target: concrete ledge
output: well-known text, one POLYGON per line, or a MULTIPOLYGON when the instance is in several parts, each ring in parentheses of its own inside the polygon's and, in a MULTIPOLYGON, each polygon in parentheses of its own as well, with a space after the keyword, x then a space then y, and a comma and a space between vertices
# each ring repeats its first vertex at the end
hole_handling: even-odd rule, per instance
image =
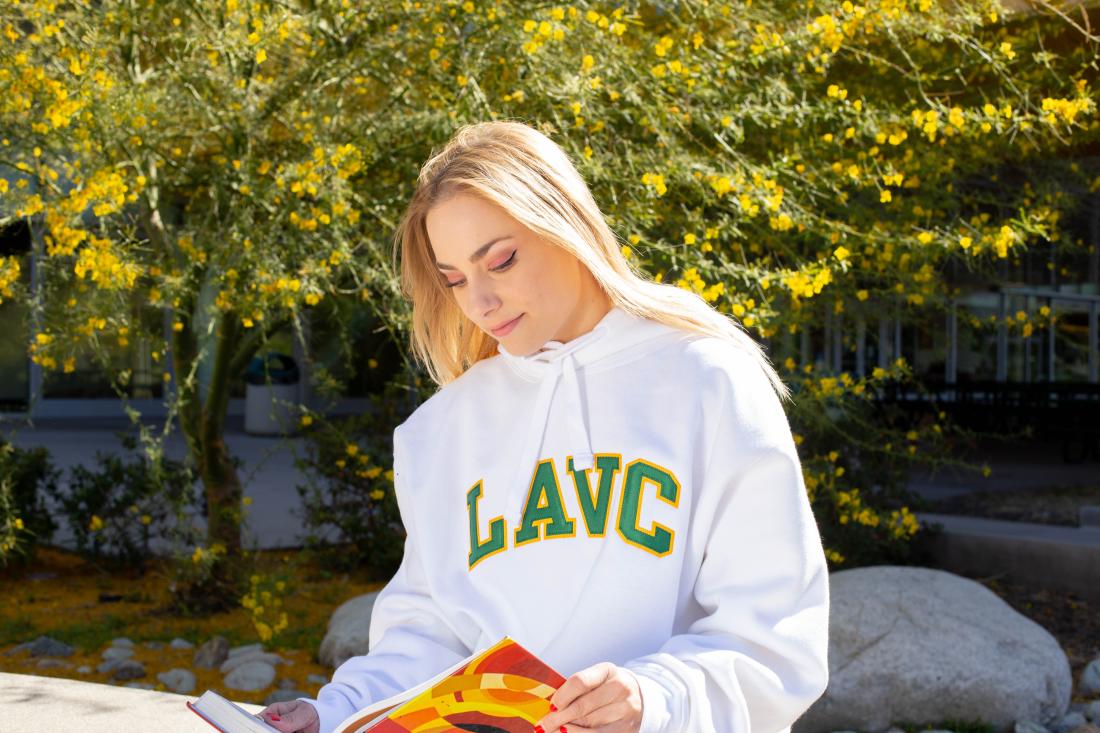
POLYGON ((926 548, 933 560, 943 569, 969 576, 990 576, 1003 574, 1011 580, 1032 583, 1055 590, 1071 592, 1090 602, 1100 603, 1100 528, 1078 528, 996 520, 950 515, 919 513, 917 517, 923 525, 942 524, 943 534, 926 539, 926 548))
MULTIPOLYGON (((30 731, 37 733, 117 733, 123 731, 155 731, 159 733, 207 733, 214 730, 184 705, 188 701, 194 701, 199 695, 181 695, 58 678, 0 673, 0 710, 2 714, 1 730, 30 731)), ((258 712, 262 706, 237 703, 250 712, 258 712)))

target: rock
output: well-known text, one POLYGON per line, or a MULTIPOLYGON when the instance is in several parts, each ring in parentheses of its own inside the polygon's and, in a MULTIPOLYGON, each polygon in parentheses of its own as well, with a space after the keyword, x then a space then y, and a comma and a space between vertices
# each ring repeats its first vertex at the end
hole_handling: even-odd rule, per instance
POLYGON ((1081 694, 1100 694, 1100 656, 1090 662, 1083 671, 1078 686, 1078 692, 1081 694))
POLYGON ((73 647, 48 637, 41 636, 25 645, 20 645, 33 657, 68 657, 73 655, 74 651, 73 647))
POLYGON ((108 660, 101 663, 96 667, 96 672, 102 674, 113 672, 124 660, 117 659, 113 660, 108 660))
POLYGON ((157 680, 163 684, 169 691, 180 694, 186 694, 190 693, 195 689, 196 683, 196 677, 190 670, 179 668, 175 668, 164 672, 157 674, 157 680))
POLYGON ((90 665, 82 665, 76 669, 78 674, 86 675, 92 673, 93 669, 90 665))
POLYGON ((43 658, 38 661, 35 668, 42 669, 67 669, 72 667, 73 665, 60 659, 52 658, 43 658))
POLYGON ((128 638, 122 637, 120 638, 112 639, 111 646, 114 647, 121 647, 134 648, 134 642, 128 638))
POLYGON ((170 648, 175 649, 180 649, 185 650, 194 648, 194 644, 184 639, 176 637, 169 644, 170 648))
POLYGON ((192 666, 202 668, 207 668, 211 669, 219 667, 228 657, 229 645, 228 640, 221 636, 214 636, 207 641, 196 650, 192 666))
POLYGON ((1043 726, 1032 721, 1024 720, 1017 721, 1014 727, 1014 733, 1049 733, 1049 731, 1043 726))
POLYGON ((296 688, 296 684, 294 680, 286 679, 278 679, 276 683, 276 688, 280 690, 292 690, 296 688))
POLYGON ((243 664, 255 661, 261 661, 273 665, 282 664, 286 662, 278 655, 273 653, 265 653, 260 650, 229 657, 219 668, 223 674, 227 674, 243 664))
POLYGON ((153 640, 143 642, 142 646, 147 649, 155 650, 159 650, 164 648, 165 646, 164 642, 153 640))
POLYGON ((311 674, 307 676, 306 681, 312 684, 323 685, 327 684, 329 680, 325 676, 316 674, 311 674))
POLYGON ((369 629, 372 609, 378 593, 374 592, 353 598, 342 604, 333 614, 329 621, 326 634, 320 646, 319 657, 321 663, 331 668, 338 667, 349 658, 367 653, 369 646, 369 629))
POLYGON ((1051 728, 1056 733, 1066 733, 1077 728, 1084 725, 1088 722, 1085 716, 1081 712, 1071 712, 1066 715, 1056 724, 1051 728))
POLYGON ((276 675, 275 667, 265 661, 252 661, 235 668, 225 678, 225 685, 232 689, 244 691, 257 691, 265 688, 272 683, 276 675))
POLYGON ((1100 700, 1096 700, 1087 704, 1084 708, 1083 713, 1088 720, 1095 722, 1100 722, 1100 700))
POLYGON ((228 653, 228 657, 231 658, 241 655, 251 654, 257 652, 264 652, 264 645, 261 643, 255 643, 253 644, 240 646, 230 649, 228 653))
POLYGON ((1069 733, 1100 733, 1100 726, 1088 723, 1086 723, 1067 732, 1069 733))
POLYGON ((111 679, 118 681, 130 680, 146 676, 146 671, 143 665, 139 662, 132 660, 127 659, 123 660, 112 660, 117 661, 117 665, 113 670, 111 674, 111 679))
POLYGON ((1033 720, 1045 723, 1061 720, 1069 704, 1072 680, 1068 661, 1058 642, 1042 627, 1021 615, 976 581, 931 568, 876 566, 836 572, 830 578, 829 685, 825 693, 793 727, 794 733, 814 733, 848 728, 865 731, 883 731, 895 721, 907 721, 918 725, 948 720, 981 720, 999 730, 1010 730, 1014 721, 1033 720))
POLYGON ((133 688, 147 690, 151 690, 156 689, 154 685, 150 683, 140 682, 128 682, 123 686, 129 688, 133 688))
POLYGON ((263 705, 266 706, 279 702, 285 702, 295 700, 302 697, 310 697, 309 694, 293 689, 279 689, 267 696, 263 701, 263 705))
POLYGON ((101 656, 105 660, 126 659, 130 658, 134 655, 134 651, 132 648, 122 647, 116 647, 112 646, 103 651, 101 656))

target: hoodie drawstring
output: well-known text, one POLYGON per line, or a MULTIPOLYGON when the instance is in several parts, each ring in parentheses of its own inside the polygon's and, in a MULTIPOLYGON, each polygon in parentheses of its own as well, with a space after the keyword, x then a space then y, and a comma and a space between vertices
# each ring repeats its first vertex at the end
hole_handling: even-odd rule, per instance
MULTIPOLYGON (((529 358, 550 363, 551 368, 543 375, 525 438, 522 443, 523 452, 515 466, 509 486, 516 487, 520 484, 527 488, 530 482, 524 482, 523 471, 530 469, 533 477, 544 438, 554 394, 560 381, 564 384, 570 444, 573 448, 573 464, 575 469, 584 470, 592 468, 594 464, 587 417, 580 392, 576 361, 572 352, 597 336, 596 331, 569 343, 568 350, 563 350, 561 342, 551 341, 545 345, 545 350, 529 358)), ((521 522, 523 508, 518 505, 528 497, 522 490, 511 490, 504 516, 514 518, 516 527, 521 522)))

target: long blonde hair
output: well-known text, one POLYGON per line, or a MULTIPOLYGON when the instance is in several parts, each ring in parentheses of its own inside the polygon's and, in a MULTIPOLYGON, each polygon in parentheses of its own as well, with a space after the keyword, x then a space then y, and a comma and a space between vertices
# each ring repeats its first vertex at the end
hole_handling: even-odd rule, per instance
POLYGON ((788 390, 759 346, 736 321, 716 310, 696 294, 673 285, 654 282, 631 266, 587 187, 564 151, 545 135, 520 121, 492 121, 463 126, 439 152, 433 154, 420 170, 416 190, 398 226, 394 240, 395 269, 399 263, 402 291, 412 302, 411 350, 437 384, 443 385, 457 377, 476 362, 495 355, 497 342, 467 319, 439 277, 426 228, 426 217, 431 208, 458 191, 473 193, 505 210, 510 216, 548 242, 565 249, 584 264, 615 305, 632 314, 683 329, 726 339, 753 356, 781 398, 789 398, 788 390))

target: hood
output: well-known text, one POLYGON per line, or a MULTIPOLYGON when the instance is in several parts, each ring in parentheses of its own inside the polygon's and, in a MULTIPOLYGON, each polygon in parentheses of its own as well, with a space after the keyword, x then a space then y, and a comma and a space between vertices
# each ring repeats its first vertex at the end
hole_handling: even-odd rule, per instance
MULTIPOLYGON (((578 370, 593 373, 636 359, 666 343, 668 337, 687 338, 690 333, 649 319, 633 315, 614 305, 591 331, 565 343, 552 340, 545 343, 540 351, 526 356, 513 355, 498 343, 498 352, 508 366, 524 379, 540 383, 528 426, 516 426, 525 432, 518 458, 511 474, 510 487, 526 486, 526 474, 532 471, 541 450, 554 399, 566 400, 568 420, 568 442, 575 468, 583 470, 594 468, 594 456, 590 438, 588 402, 578 379, 578 370)), ((519 526, 525 492, 514 488, 509 491, 505 515, 514 526, 519 526)))

